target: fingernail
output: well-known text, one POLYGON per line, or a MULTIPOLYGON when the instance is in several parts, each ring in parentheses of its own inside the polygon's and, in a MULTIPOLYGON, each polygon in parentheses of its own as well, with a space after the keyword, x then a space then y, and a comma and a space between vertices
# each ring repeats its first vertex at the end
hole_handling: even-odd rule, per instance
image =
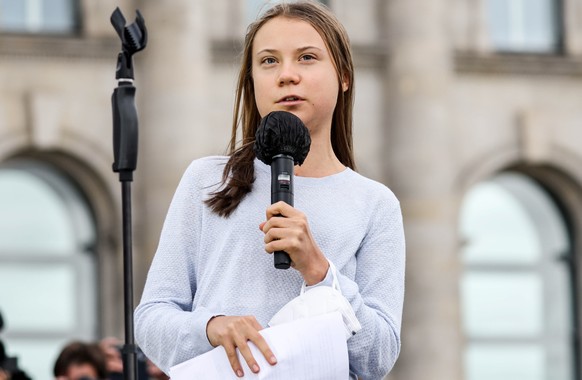
POLYGON ((239 377, 243 377, 244 375, 242 371, 242 369, 241 371, 240 369, 236 371, 237 376, 239 377))
POLYGON ((270 363, 272 364, 276 364, 277 362, 277 360, 275 356, 272 356, 270 359, 270 363))
POLYGON ((257 373, 258 371, 259 373, 259 368, 257 364, 253 364, 252 368, 253 372, 257 373))

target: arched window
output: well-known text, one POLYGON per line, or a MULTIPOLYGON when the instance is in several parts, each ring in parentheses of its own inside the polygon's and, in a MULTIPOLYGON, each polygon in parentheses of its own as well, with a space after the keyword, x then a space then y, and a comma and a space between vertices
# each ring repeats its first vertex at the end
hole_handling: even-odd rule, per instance
POLYGON ((20 366, 33 378, 50 378, 55 359, 65 342, 73 338, 91 340, 97 337, 96 291, 96 260, 93 250, 96 239, 96 230, 90 208, 76 186, 62 173, 51 166, 35 161, 18 160, 0 165, 0 307, 5 323, 3 338, 9 356, 17 356, 20 366))
POLYGON ((574 380, 574 320, 573 316, 570 239, 564 217, 550 195, 536 182, 527 176, 513 172, 507 172, 479 184, 470 190, 463 202, 460 217, 460 228, 464 243, 462 254, 464 270, 461 280, 461 294, 463 325, 466 338, 465 363, 466 380, 574 380))

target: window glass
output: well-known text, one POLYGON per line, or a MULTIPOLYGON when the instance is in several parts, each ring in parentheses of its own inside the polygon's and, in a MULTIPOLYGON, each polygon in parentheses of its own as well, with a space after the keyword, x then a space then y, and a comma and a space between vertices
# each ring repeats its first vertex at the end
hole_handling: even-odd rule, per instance
POLYGON ((0 308, 5 324, 2 339, 9 355, 18 357, 20 367, 31 377, 37 379, 49 378, 54 360, 65 342, 74 339, 91 340, 96 338, 97 324, 96 300, 97 294, 96 258, 92 249, 95 245, 96 229, 90 208, 79 190, 66 175, 50 165, 38 161, 19 159, 0 164, 0 308))
POLYGON ((472 190, 467 196, 461 214, 462 222, 461 226, 463 236, 467 243, 463 250, 463 260, 468 263, 534 263, 541 256, 541 248, 536 229, 524 208, 506 188, 498 185, 494 180, 490 182, 481 184, 472 190))
POLYGON ((78 0, 0 0, 0 31, 23 33, 69 33, 74 31, 77 25, 76 10, 78 0))
POLYGON ((545 357, 544 351, 539 345, 523 343, 525 344, 469 344, 465 355, 468 369, 467 379, 478 380, 550 380, 555 378, 543 376, 546 372, 545 357), (515 364, 520 362, 520 366, 515 364))
POLYGON ((27 254, 44 252, 48 254, 65 255, 73 255, 75 247, 74 230, 67 208, 63 207, 59 194, 47 182, 30 172, 14 169, 0 170, 0 209, 3 214, 0 218, 0 229, 3 233, 0 237, 0 255, 15 254, 27 254))
MULTIPOLYGON (((265 10, 269 9, 272 5, 283 2, 295 2, 298 0, 246 0, 245 19, 246 17, 247 24, 249 24, 256 20, 260 14, 262 14, 265 10)), ((329 6, 329 2, 326 0, 320 0, 319 2, 328 6, 329 6)))
POLYGON ((26 24, 26 1, 20 0, 0 0, 0 23, 2 30, 16 30, 26 24))
POLYGON ((3 317, 10 322, 10 329, 32 332, 46 330, 66 332, 70 327, 75 325, 76 298, 75 293, 75 275, 74 268, 69 265, 63 264, 54 265, 50 264, 38 265, 34 264, 3 264, 0 268, 0 276, 2 283, 13 285, 0 287, 0 305, 2 305, 3 317), (42 318, 39 318, 39 310, 48 311, 42 313, 42 318))
POLYGON ((511 274, 492 272, 494 273, 469 273, 465 274, 462 285, 462 302, 466 319, 465 329, 467 334, 473 337, 490 338, 501 337, 525 337, 538 336, 543 333, 543 315, 542 284, 538 275, 530 273, 515 273, 511 274))
POLYGON ((488 12, 487 17, 491 40, 494 48, 499 51, 516 52, 556 52, 559 47, 560 24, 558 15, 559 5, 557 0, 487 0, 488 12))
POLYGON ((249 24, 256 20, 259 15, 263 11, 269 7, 269 4, 273 4, 279 2, 277 1, 254 0, 246 0, 246 16, 247 24, 249 24))
POLYGON ((461 255, 464 268, 460 284, 463 329, 466 339, 465 366, 466 380, 573 380, 573 335, 574 327, 571 283, 569 261, 562 259, 571 253, 567 226, 557 205, 545 189, 532 179, 519 173, 507 172, 478 184, 470 190, 463 201, 460 214, 460 231, 463 241, 461 255))
POLYGON ((46 0, 42 2, 42 11, 43 29, 47 31, 58 32, 68 32, 74 30, 76 22, 74 1, 68 0, 52 0, 48 1, 46 0))

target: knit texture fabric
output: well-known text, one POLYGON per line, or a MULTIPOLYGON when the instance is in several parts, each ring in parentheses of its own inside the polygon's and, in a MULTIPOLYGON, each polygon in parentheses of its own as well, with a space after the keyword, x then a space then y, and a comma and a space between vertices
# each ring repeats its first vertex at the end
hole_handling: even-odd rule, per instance
MULTIPOLYGON (((224 218, 212 212, 203 202, 220 186, 222 172, 228 157, 209 157, 193 161, 183 176, 172 201, 163 227, 157 251, 150 267, 142 298, 135 312, 135 340, 147 356, 168 374, 170 367, 213 349, 206 336, 206 326, 211 317, 217 315, 253 315, 263 327, 281 307, 299 294, 303 281, 299 272, 293 269, 280 270, 273 267, 273 257, 264 251, 264 235, 258 225, 265 220, 265 212, 270 203, 270 167, 255 159, 255 180, 253 188, 230 217, 224 218)), ((401 213, 398 200, 388 188, 349 169, 324 178, 294 177, 294 207, 305 214, 315 240, 328 259, 335 264, 342 293, 351 304, 363 329, 348 340, 350 371, 365 379, 380 379, 391 370, 400 352, 400 330, 404 291, 405 245, 401 213)))

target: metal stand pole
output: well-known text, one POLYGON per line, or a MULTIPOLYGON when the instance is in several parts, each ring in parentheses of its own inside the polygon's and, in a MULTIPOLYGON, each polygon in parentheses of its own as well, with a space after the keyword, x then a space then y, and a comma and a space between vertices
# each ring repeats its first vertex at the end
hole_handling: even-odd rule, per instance
POLYGON ((118 86, 114 91, 112 97, 113 123, 113 148, 114 156, 113 171, 119 173, 119 177, 122 187, 123 260, 124 285, 124 313, 125 343, 122 350, 123 364, 123 375, 125 380, 135 380, 137 375, 137 349, 134 338, 133 314, 134 310, 133 303, 132 238, 131 185, 133 178, 133 172, 136 168, 137 160, 138 134, 138 120, 135 105, 135 93, 132 56, 136 52, 144 49, 147 42, 147 33, 144 20, 138 10, 136 22, 126 27, 126 21, 120 10, 116 8, 111 17, 111 22, 122 42, 122 50, 118 56, 116 75, 118 86))
POLYGON ((122 181, 122 203, 123 235, 123 253, 124 287, 124 316, 125 338, 125 344, 122 350, 124 379, 137 379, 137 348, 135 344, 133 320, 133 293, 132 248, 132 225, 131 202, 131 182, 127 181, 122 181))

